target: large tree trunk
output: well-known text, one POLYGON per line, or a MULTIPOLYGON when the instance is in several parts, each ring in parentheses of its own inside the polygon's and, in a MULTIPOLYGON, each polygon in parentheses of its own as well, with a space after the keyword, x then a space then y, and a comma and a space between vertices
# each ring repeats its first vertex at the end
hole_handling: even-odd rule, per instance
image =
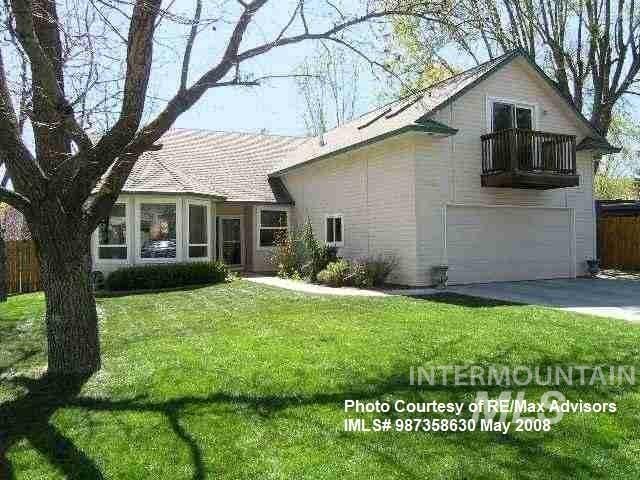
POLYGON ((88 260, 90 253, 89 235, 69 231, 66 236, 56 238, 53 231, 47 236, 39 235, 37 242, 40 254, 42 282, 46 300, 46 324, 48 347, 48 369, 50 374, 59 375, 75 375, 86 376, 100 369, 100 353, 97 311, 90 278, 90 266, 88 260))
MULTIPOLYGON (((610 103, 602 103, 594 107, 590 121, 592 125, 602 136, 607 137, 613 117, 613 105, 610 103)), ((599 158, 594 161, 594 175, 598 173, 599 167, 601 162, 599 158)))
POLYGON ((6 251, 4 239, 4 233, 1 226, 0 229, 0 302, 6 302, 8 297, 7 285, 7 281, 6 277, 7 271, 6 261, 7 261, 6 255, 6 251))

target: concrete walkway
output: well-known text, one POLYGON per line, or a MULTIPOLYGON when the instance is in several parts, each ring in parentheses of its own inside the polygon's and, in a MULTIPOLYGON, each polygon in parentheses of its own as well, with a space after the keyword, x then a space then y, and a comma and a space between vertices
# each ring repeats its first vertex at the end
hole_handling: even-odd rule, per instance
POLYGON ((402 289, 386 290, 380 290, 362 289, 350 287, 342 287, 338 288, 308 283, 306 282, 281 278, 273 276, 248 276, 244 279, 256 283, 311 294, 345 296, 376 297, 384 297, 394 295, 428 295, 441 292, 435 289, 427 288, 402 289))
POLYGON ((246 280, 256 283, 310 294, 365 297, 385 297, 394 295, 417 296, 425 296, 446 292, 517 303, 541 305, 564 310, 631 321, 640 321, 640 279, 631 277, 610 276, 592 279, 585 278, 510 282, 498 282, 483 284, 452 286, 444 290, 425 288, 382 290, 371 290, 348 287, 335 288, 271 276, 247 276, 246 280))

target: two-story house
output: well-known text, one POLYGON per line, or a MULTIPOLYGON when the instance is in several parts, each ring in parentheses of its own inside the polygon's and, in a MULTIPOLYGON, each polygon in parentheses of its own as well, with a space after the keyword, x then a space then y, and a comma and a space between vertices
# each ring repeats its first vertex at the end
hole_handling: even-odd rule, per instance
POLYGON ((556 88, 554 83, 522 52, 513 52, 434 85, 425 90, 376 109, 315 139, 174 129, 162 138, 162 150, 147 153, 139 160, 109 218, 94 236, 94 268, 106 273, 122 265, 221 258, 230 265, 257 272, 274 269, 266 261, 278 233, 311 220, 317 237, 338 247, 340 255, 349 258, 380 254, 393 254, 400 262, 390 281, 410 285, 431 285, 433 267, 448 264, 450 283, 573 277, 585 274, 586 260, 595 257, 595 220, 593 196, 593 160, 615 150, 556 88))

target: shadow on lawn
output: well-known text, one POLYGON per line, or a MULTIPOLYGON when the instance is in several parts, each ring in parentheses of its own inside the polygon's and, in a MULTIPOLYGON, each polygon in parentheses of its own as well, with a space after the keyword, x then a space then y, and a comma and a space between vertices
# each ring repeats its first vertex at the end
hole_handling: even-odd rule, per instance
POLYGON ((527 304, 506 301, 495 299, 491 299, 444 292, 431 295, 421 295, 411 296, 411 298, 459 306, 470 308, 483 308, 490 307, 513 306, 523 306, 527 304))
POLYGON ((100 479, 104 477, 94 463, 66 437, 50 423, 51 416, 79 393, 87 378, 83 377, 57 377, 46 375, 36 380, 24 377, 14 377, 11 381, 26 388, 28 393, 20 398, 0 405, 0 479, 15 479, 12 467, 6 455, 11 446, 24 439, 55 465, 70 479, 100 479))
MULTIPOLYGON (((70 480, 91 480, 104 478, 97 464, 51 423, 51 416, 60 408, 74 408, 96 412, 143 412, 164 415, 174 433, 187 447, 190 453, 194 480, 203 480, 214 474, 206 469, 202 448, 181 422, 181 414, 186 408, 231 404, 245 404, 254 412, 266 418, 277 415, 299 419, 303 428, 310 423, 317 423, 307 412, 284 411, 291 407, 333 405, 341 409, 347 399, 380 399, 391 395, 410 401, 433 400, 436 395, 442 401, 459 401, 477 389, 437 385, 422 389, 407 386, 406 374, 389 377, 374 385, 363 385, 351 391, 312 394, 308 396, 284 395, 263 396, 235 395, 219 392, 204 397, 186 396, 164 401, 152 401, 143 396, 120 400, 104 398, 77 397, 86 380, 82 378, 54 378, 46 376, 38 380, 18 377, 12 380, 28 389, 28 393, 20 398, 0 405, 0 479, 15 479, 15 474, 6 456, 8 449, 24 438, 70 480)), ((444 447, 460 448, 460 456, 467 450, 486 455, 487 460, 508 471, 517 468, 523 478, 536 478, 541 469, 555 477, 572 478, 577 472, 590 478, 603 475, 597 466, 575 456, 560 452, 552 454, 543 447, 543 439, 533 436, 468 433, 464 434, 436 434, 444 447), (494 451, 498 444, 507 444, 518 451, 518 459, 526 458, 527 462, 514 464, 509 460, 496 458, 494 451)), ((424 478, 419 472, 415 472, 399 457, 387 453, 379 448, 380 437, 342 432, 339 425, 326 425, 318 423, 317 428, 336 433, 339 438, 344 438, 349 446, 356 446, 367 451, 403 474, 405 478, 424 478)), ((601 449, 616 449, 615 440, 602 438, 594 431, 591 441, 601 449)), ((458 465, 450 478, 471 478, 479 472, 469 470, 470 466, 458 465)), ((618 392, 601 392, 601 399, 618 396, 618 392)), ((490 396, 497 396, 501 389, 487 388, 490 396)))
POLYGON ((141 403, 136 399, 125 401, 115 401, 77 397, 88 378, 84 377, 58 377, 46 375, 37 380, 25 377, 14 377, 11 381, 26 388, 28 393, 15 400, 0 405, 0 480, 11 480, 15 478, 15 473, 7 457, 8 450, 21 440, 26 440, 56 467, 70 480, 95 480, 104 478, 98 466, 67 437, 62 434, 51 422, 51 417, 59 408, 76 407, 100 411, 121 411, 125 410, 154 412, 164 414, 174 432, 189 447, 195 471, 193 480, 205 480, 205 471, 202 453, 195 440, 180 423, 180 412, 187 404, 209 403, 209 400, 201 400, 188 398, 158 403, 141 403))

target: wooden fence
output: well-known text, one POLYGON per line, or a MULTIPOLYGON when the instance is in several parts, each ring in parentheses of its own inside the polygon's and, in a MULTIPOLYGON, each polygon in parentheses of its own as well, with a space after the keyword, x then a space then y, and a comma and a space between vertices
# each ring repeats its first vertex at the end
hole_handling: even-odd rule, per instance
POLYGON ((598 254, 603 268, 614 268, 634 270, 640 270, 640 216, 603 216, 598 219, 598 254))
POLYGON ((5 243, 7 262, 6 268, 8 293, 24 293, 36 291, 40 289, 40 276, 39 263, 34 242, 32 241, 7 241, 5 243))

